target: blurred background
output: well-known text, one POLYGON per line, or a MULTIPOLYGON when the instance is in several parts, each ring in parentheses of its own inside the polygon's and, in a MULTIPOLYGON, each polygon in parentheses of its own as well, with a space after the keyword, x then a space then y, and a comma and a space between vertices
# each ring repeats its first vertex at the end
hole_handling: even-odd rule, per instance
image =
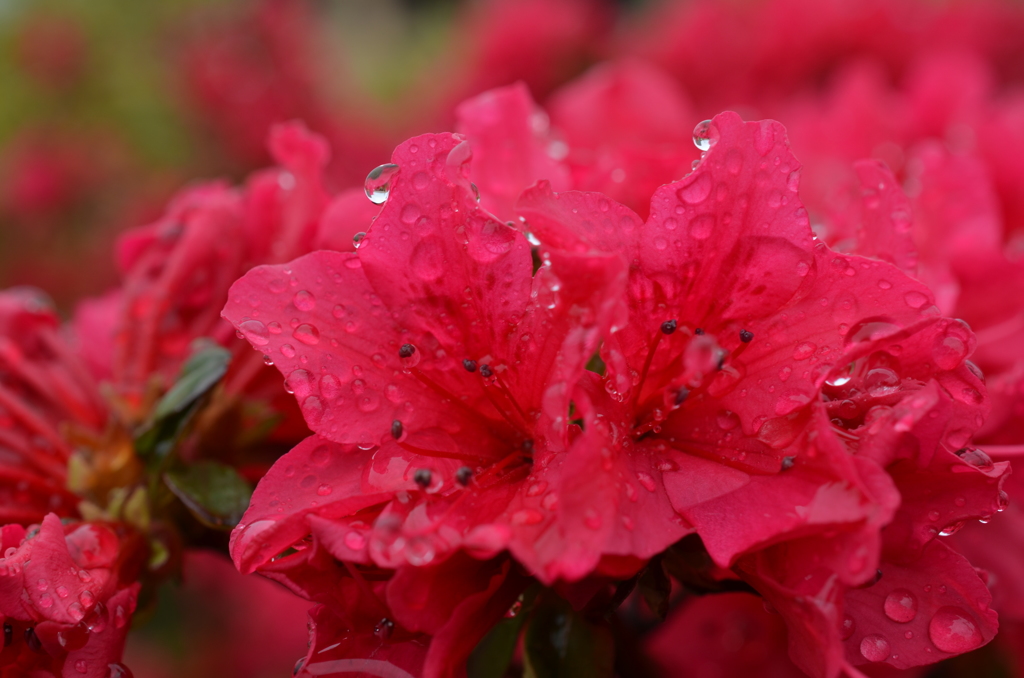
MULTIPOLYGON (((632 158, 682 158, 649 181, 653 186, 679 177, 699 155, 691 140, 694 124, 727 108, 748 118, 775 117, 783 122, 806 169, 801 194, 819 225, 837 208, 836 181, 854 159, 873 156, 887 162, 913 198, 939 154, 957 166, 941 198, 987 204, 1008 252, 1024 249, 1024 6, 1017 0, 710 0, 669 2, 578 0, 146 0, 0 0, 0 286, 31 285, 45 289, 66 312, 83 298, 101 294, 117 281, 111 250, 118 233, 158 218, 171 195, 192 181, 220 177, 236 184, 271 162, 264 144, 273 123, 299 118, 331 142, 329 180, 334 191, 361 185, 369 169, 387 161, 394 145, 413 134, 451 129, 458 102, 493 87, 524 80, 541 106, 559 105, 560 120, 574 120, 572 148, 598 148, 579 115, 574 118, 566 85, 604 61, 641 68, 650 82, 673 92, 666 100, 627 91, 606 93, 618 106, 592 136, 613 134, 620 146, 645 150, 632 158), (967 195, 957 177, 980 176, 967 195)), ((260 579, 243 579, 217 554, 196 552, 186 561, 184 589, 167 588, 158 608, 139 619, 126 659, 139 678, 284 676, 305 649, 305 605, 260 579)), ((984 649, 993 676, 1010 670, 997 649, 984 649)), ((959 675, 954 667, 940 667, 935 675, 959 675)))

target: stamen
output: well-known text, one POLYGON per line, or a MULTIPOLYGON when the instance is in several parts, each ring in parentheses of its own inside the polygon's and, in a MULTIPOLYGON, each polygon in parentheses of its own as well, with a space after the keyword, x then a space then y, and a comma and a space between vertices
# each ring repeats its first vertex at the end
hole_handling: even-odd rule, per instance
POLYGON ((429 469, 421 468, 415 471, 413 479, 416 484, 423 489, 426 489, 430 486, 432 478, 432 473, 429 469))
POLYGON ((741 342, 746 343, 750 343, 754 337, 753 333, 745 329, 742 329, 739 334, 741 342))
POLYGON ((0 404, 7 409, 9 413, 19 420, 28 428, 33 430, 54 445, 55 449, 66 459, 70 455, 70 451, 60 434, 47 422, 29 409, 12 393, 6 387, 0 386, 0 404))
POLYGON ((467 359, 463 359, 463 366, 467 371, 471 373, 477 371, 477 362, 473 360, 467 359))
POLYGON ((391 427, 391 434, 393 438, 397 440, 401 438, 403 434, 403 423, 399 420, 394 420, 391 427))
POLYGON ((693 331, 695 335, 704 335, 705 331, 701 328, 697 328, 693 331))
POLYGON ((412 344, 405 344, 400 347, 398 354, 400 358, 409 358, 415 353, 416 349, 412 344))
POLYGON ((457 483, 463 486, 463 487, 468 486, 474 474, 472 468, 464 466, 457 469, 455 476, 457 483))
POLYGON ((784 456, 781 461, 781 470, 785 471, 793 467, 795 463, 795 456, 784 456))
POLYGON ((496 378, 495 382, 518 413, 523 421, 523 428, 528 428, 529 420, 527 416, 514 397, 511 391, 503 381, 499 374, 496 378))
POLYGON ((670 335, 676 331, 677 327, 677 322, 674 318, 669 320, 665 321, 661 324, 660 329, 663 334, 670 335))
POLYGON ((493 377, 493 371, 488 364, 484 364, 479 366, 480 372, 483 377, 488 378, 493 377))

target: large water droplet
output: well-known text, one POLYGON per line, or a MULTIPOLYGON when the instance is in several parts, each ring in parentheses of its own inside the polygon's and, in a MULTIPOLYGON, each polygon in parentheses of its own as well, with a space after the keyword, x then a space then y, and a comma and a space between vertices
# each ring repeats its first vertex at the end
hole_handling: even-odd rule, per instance
POLYGON ((929 624, 929 636, 937 648, 945 652, 959 654, 973 649, 981 645, 984 639, 974 620, 969 613, 957 607, 947 606, 939 609, 935 614, 929 624))
POLYGON ((705 120, 698 123, 693 130, 693 141, 695 145, 700 151, 704 152, 709 150, 715 141, 717 141, 717 136, 714 132, 711 120, 705 120))
POLYGON ((316 345, 320 339, 320 334, 318 329, 313 325, 306 323, 304 323, 297 326, 293 332, 293 337, 303 343, 309 345, 316 345))
POLYGON ((311 293, 305 290, 301 290, 293 296, 293 303, 298 310, 305 311, 312 311, 315 307, 315 298, 311 293))
POLYGON ((682 182, 688 182, 677 190, 677 195, 681 201, 690 204, 697 204, 702 202, 707 199, 712 187, 711 178, 705 173, 697 173, 683 179, 682 182))
POLYGON ((889 657, 890 646, 889 642, 883 637, 877 634, 873 634, 864 637, 860 644, 860 651, 863 657, 869 661, 874 662, 879 662, 884 660, 889 657))
POLYGON ((957 521, 946 526, 939 532, 939 536, 951 536, 955 534, 963 528, 967 521, 961 520, 962 521, 957 521))
POLYGON ((257 320, 245 320, 239 324, 239 329, 247 340, 254 346, 266 346, 269 342, 269 332, 266 326, 261 322, 257 320))
POLYGON ((375 204, 383 204, 387 199, 389 195, 391 186, 391 180, 394 174, 399 170, 399 165, 388 163, 379 166, 370 171, 367 176, 364 185, 364 191, 368 198, 375 204))
POLYGON ((994 465, 993 460, 982 449, 970 447, 961 449, 956 453, 963 461, 983 471, 991 470, 994 465))
POLYGON ((884 610, 887 617, 892 620, 901 623, 907 623, 911 621, 916 617, 917 609, 917 601, 912 593, 904 589, 896 589, 887 596, 884 602, 884 610))

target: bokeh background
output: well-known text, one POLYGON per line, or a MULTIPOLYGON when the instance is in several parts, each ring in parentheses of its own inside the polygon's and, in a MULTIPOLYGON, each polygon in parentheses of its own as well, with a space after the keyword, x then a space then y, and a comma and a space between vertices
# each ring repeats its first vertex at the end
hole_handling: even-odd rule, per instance
MULTIPOLYGON (((1009 253, 1024 251, 1024 5, 1016 0, 0 0, 0 286, 33 285, 45 289, 66 312, 80 299, 101 294, 115 283, 112 248, 118 233, 156 218, 174 192, 186 184, 219 176, 235 184, 271 162, 265 147, 267 131, 276 122, 300 118, 332 144, 329 180, 335 190, 361 185, 368 170, 387 160, 395 144, 416 133, 450 129, 461 100, 490 88, 523 80, 542 106, 558 100, 563 86, 606 59, 658 69, 650 76, 675 94, 651 110, 630 111, 630 92, 619 93, 618 142, 647 151, 671 147, 685 150, 684 170, 667 169, 660 183, 683 173, 699 152, 691 145, 694 124, 728 107, 748 118, 775 117, 787 125, 797 154, 815 172, 806 172, 803 196, 814 215, 837 203, 828 188, 851 160, 872 156, 886 161, 912 194, 928 155, 922 148, 952 155, 967 171, 984 173, 987 200, 1009 253)), ((194 552, 186 560, 183 585, 166 585, 159 605, 140 616, 126 658, 139 678, 288 676, 294 661, 305 652, 305 605, 268 582, 236 575, 221 554, 194 552)), ((1013 662, 991 647, 970 667, 1010 676, 1013 662)), ((932 675, 961 675, 956 664, 941 666, 932 675)), ((577 125, 578 146, 586 146, 586 125, 577 125)))

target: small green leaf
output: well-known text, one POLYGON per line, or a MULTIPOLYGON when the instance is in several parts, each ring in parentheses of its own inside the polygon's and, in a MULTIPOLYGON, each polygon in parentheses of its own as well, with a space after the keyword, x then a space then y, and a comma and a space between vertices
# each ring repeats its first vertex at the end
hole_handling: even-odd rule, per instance
POLYGON ((252 491, 250 484, 231 467, 214 461, 202 461, 182 469, 165 473, 163 477, 166 485, 201 522, 210 527, 220 529, 230 529, 237 525, 248 506, 252 491))
POLYGON ((158 403, 153 413, 153 420, 159 420, 183 412, 209 391, 226 373, 231 356, 230 351, 218 345, 210 343, 205 345, 196 345, 194 354, 186 361, 181 370, 177 381, 158 403))
POLYGON ((610 678, 613 674, 614 652, 614 642, 609 629, 589 621, 579 614, 564 600, 551 596, 536 608, 526 632, 524 657, 525 663, 524 678, 610 678))
POLYGON ((521 597, 519 609, 515 616, 503 619, 493 627, 472 652, 467 662, 467 678, 503 678, 514 653, 522 627, 530 612, 540 587, 534 584, 521 597))
POLYGON ((136 452, 142 457, 150 459, 156 467, 160 467, 160 462, 168 457, 203 401, 204 396, 224 377, 231 357, 230 352, 208 340, 197 340, 193 345, 193 354, 184 364, 176 382, 156 405, 149 421, 135 437, 136 452))

